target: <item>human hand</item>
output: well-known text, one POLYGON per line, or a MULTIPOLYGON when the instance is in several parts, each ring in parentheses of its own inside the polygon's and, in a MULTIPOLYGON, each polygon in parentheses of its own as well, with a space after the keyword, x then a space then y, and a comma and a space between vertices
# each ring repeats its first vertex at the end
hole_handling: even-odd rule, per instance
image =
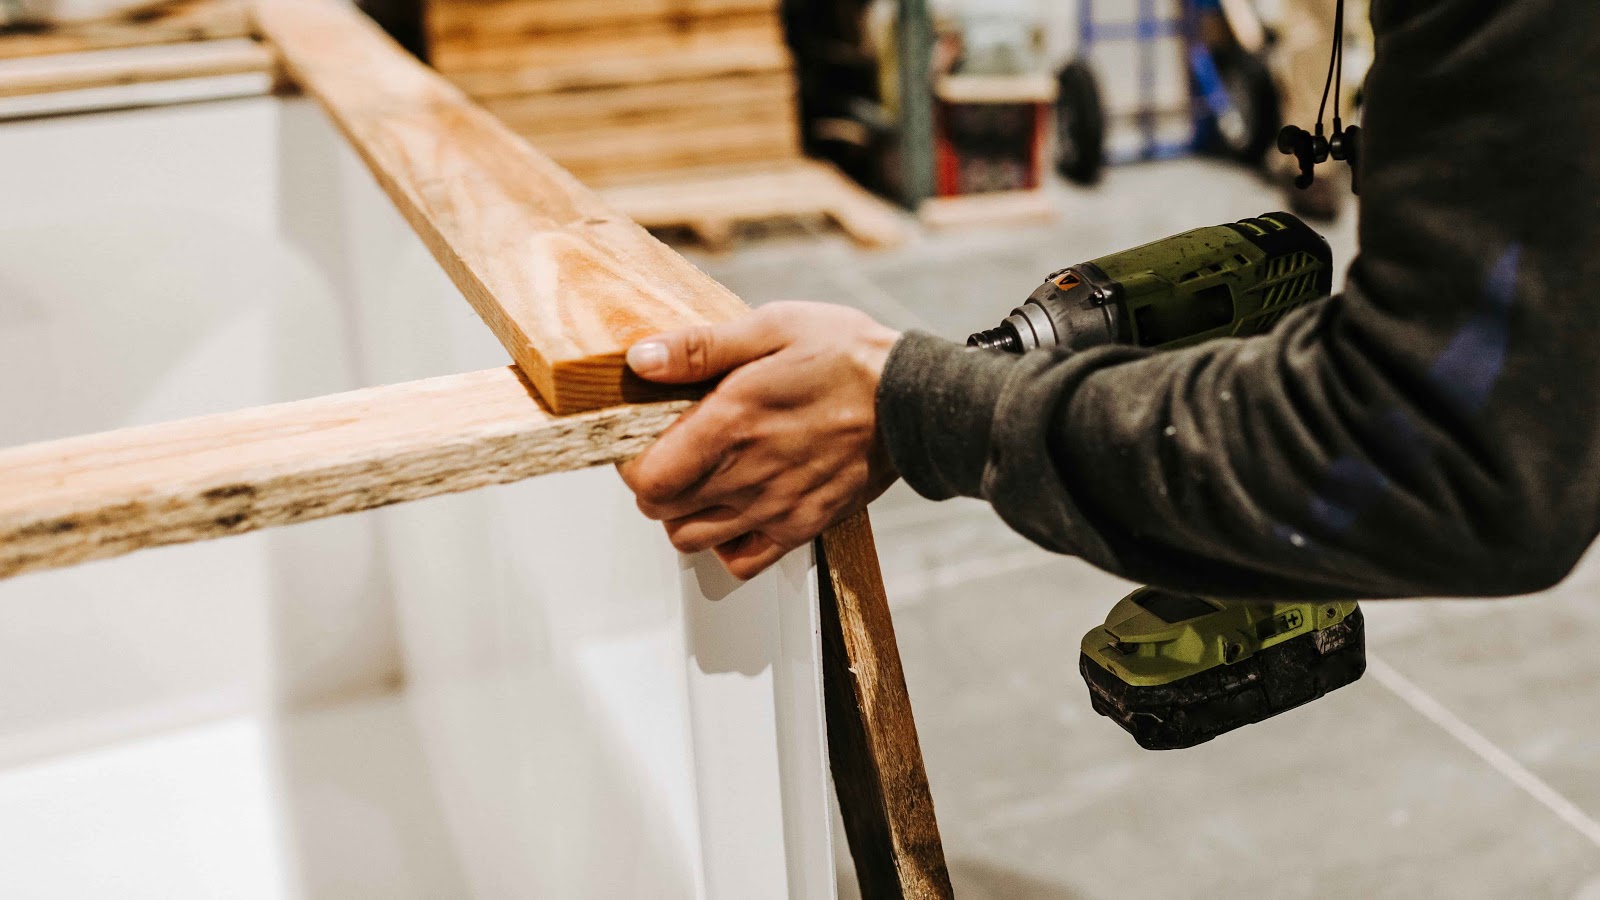
POLYGON ((729 374, 642 455, 618 467, 644 515, 664 523, 671 543, 683 553, 712 549, 731 574, 747 580, 883 492, 898 477, 877 434, 876 391, 886 359, 899 334, 855 310, 829 304, 790 302, 770 304, 737 321, 664 333, 636 344, 627 352, 628 365, 641 377, 663 383, 691 383, 729 374))

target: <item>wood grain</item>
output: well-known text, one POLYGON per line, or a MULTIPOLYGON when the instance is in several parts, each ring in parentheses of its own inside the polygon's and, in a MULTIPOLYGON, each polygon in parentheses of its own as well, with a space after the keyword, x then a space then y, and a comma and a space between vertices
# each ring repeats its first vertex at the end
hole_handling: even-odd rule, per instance
POLYGON ((508 367, 350 392, 308 400, 0 450, 0 578, 122 554, 149 547, 209 539, 622 460, 637 454, 689 404, 684 401, 620 407, 568 417, 553 416, 515 369, 508 367))
POLYGON ((39 56, 0 60, 0 98, 224 75, 273 71, 275 61, 271 51, 252 40, 237 39, 100 50, 51 56, 39 56))
POLYGON ((718 166, 639 184, 621 184, 601 190, 602 196, 610 205, 646 227, 688 226, 698 231, 705 227, 713 235, 727 231, 733 223, 792 217, 824 216, 833 220, 856 242, 867 247, 892 247, 905 241, 909 229, 897 211, 826 163, 808 159, 796 160, 743 167, 718 166))
POLYGON ((632 129, 666 123, 684 124, 721 124, 728 121, 780 116, 787 121, 798 121, 795 81, 788 72, 774 72, 679 81, 670 81, 482 99, 482 105, 520 133, 533 137, 623 128, 632 129))
POLYGON ((641 21, 658 21, 688 28, 707 18, 777 12, 780 0, 599 0, 433 0, 427 10, 430 43, 437 48, 452 43, 478 46, 555 33, 609 28, 641 21))
POLYGON ((529 41, 482 47, 440 47, 434 51, 434 63, 457 85, 478 98, 736 75, 792 71, 792 62, 778 21, 774 18, 710 23, 686 32, 654 30, 622 41, 601 31, 563 40, 529 41))
POLYGON ((249 35, 249 20, 244 3, 239 0, 164 0, 127 10, 106 18, 37 26, 14 25, 0 28, 0 59, 81 52, 102 49, 242 37, 249 35))
MULTIPOLYGON (((693 122, 697 115, 684 116, 692 121, 679 122, 676 117, 644 126, 553 134, 525 134, 533 145, 589 185, 600 190, 609 185, 646 178, 658 182, 671 179, 677 173, 714 164, 772 163, 802 160, 798 122, 774 108, 749 119, 726 118, 720 121, 693 122)), ((507 121, 508 125, 521 132, 517 122, 507 121)))
POLYGON ((568 413, 673 394, 627 374, 621 355, 635 341, 670 328, 731 319, 748 311, 743 302, 632 222, 611 210, 579 182, 429 70, 409 58, 356 11, 319 0, 264 0, 257 9, 261 28, 278 49, 292 78, 322 105, 451 278, 555 412, 568 413))
POLYGON ((869 521, 865 509, 826 531, 816 542, 819 568, 825 699, 831 768, 863 900, 949 900, 953 895, 869 521))

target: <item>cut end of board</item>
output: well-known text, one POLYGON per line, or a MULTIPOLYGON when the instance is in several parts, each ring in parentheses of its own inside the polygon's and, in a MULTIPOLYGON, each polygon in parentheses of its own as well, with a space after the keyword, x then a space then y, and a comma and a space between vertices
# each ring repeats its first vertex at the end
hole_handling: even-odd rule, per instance
POLYGON ((557 363, 551 367, 546 383, 534 383, 549 407, 558 415, 568 415, 618 405, 674 400, 694 400, 703 397, 715 383, 709 382, 686 385, 659 384, 642 379, 627 368, 623 351, 557 363))

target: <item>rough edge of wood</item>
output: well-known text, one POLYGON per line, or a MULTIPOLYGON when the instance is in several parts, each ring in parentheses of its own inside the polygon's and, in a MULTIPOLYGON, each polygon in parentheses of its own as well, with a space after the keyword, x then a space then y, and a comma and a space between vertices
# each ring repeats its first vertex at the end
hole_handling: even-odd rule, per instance
POLYGON ((139 549, 216 538, 623 460, 639 453, 689 405, 687 401, 618 407, 567 417, 553 416, 515 368, 507 367, 354 391, 312 399, 0 450, 0 578, 125 554, 139 549))
POLYGON ((950 900, 953 894, 867 512, 863 509, 825 532, 817 539, 825 699, 831 769, 863 900, 950 900))

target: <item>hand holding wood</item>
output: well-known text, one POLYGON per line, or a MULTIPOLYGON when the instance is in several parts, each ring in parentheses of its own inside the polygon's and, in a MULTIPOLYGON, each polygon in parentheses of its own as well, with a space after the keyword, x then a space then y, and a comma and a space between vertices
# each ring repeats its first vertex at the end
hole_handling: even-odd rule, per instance
POLYGON ((641 377, 663 383, 691 383, 725 376, 703 401, 667 430, 653 447, 618 468, 646 516, 663 522, 674 546, 685 553, 713 549, 732 575, 748 579, 882 493, 897 477, 877 433, 876 390, 886 359, 899 334, 857 311, 824 303, 774 303, 736 321, 660 334, 631 347, 627 364, 641 377))

